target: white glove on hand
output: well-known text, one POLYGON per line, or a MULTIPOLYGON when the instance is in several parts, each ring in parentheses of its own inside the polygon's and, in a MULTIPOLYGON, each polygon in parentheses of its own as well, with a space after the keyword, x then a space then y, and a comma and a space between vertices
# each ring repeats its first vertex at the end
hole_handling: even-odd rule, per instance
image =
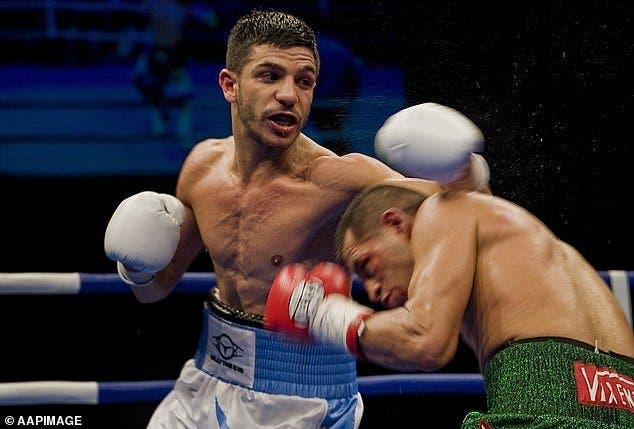
POLYGON ((159 194, 155 192, 146 191, 134 195, 122 201, 111 218, 106 230, 104 244, 105 253, 111 259, 116 261, 119 274, 123 281, 129 284, 140 286, 150 283, 154 278, 156 273, 169 264, 176 250, 180 237, 180 227, 184 220, 185 209, 182 203, 175 197, 167 194, 159 194))
POLYGON ((447 183, 457 180, 468 164, 471 153, 482 151, 484 146, 484 136, 477 126, 468 118, 454 109, 434 103, 425 103, 406 108, 389 117, 375 135, 375 152, 378 158, 393 168, 408 176, 438 181, 442 183, 447 183))

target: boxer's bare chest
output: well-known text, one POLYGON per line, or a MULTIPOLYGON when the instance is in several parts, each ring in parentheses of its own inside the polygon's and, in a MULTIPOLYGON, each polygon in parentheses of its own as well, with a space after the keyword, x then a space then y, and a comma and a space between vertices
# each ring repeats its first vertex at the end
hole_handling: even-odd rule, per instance
POLYGON ((294 261, 317 258, 330 251, 332 241, 321 238, 325 231, 332 233, 339 209, 345 202, 346 197, 342 192, 319 186, 314 183, 285 176, 281 176, 267 181, 245 185, 230 181, 210 187, 202 200, 195 205, 195 215, 203 241, 217 269, 248 279, 260 279, 268 282, 283 264, 294 261))

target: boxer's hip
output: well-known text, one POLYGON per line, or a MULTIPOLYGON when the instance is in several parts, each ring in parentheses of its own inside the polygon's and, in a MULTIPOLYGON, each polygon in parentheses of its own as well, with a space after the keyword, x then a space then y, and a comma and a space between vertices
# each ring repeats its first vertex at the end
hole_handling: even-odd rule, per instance
POLYGON ((634 427, 634 362, 628 358, 599 351, 587 344, 564 338, 535 338, 512 343, 499 350, 489 359, 484 370, 488 409, 485 414, 473 413, 466 418, 472 420, 482 418, 485 422, 482 427, 529 427, 550 422, 556 427, 586 427, 605 428, 634 427))
POLYGON ((212 302, 207 302, 203 312, 203 325, 195 358, 196 367, 209 375, 240 386, 267 393, 315 397, 330 399, 355 396, 357 392, 356 361, 352 356, 332 346, 314 343, 304 339, 262 329, 257 323, 257 315, 247 324, 240 323, 242 315, 228 317, 226 312, 212 302))

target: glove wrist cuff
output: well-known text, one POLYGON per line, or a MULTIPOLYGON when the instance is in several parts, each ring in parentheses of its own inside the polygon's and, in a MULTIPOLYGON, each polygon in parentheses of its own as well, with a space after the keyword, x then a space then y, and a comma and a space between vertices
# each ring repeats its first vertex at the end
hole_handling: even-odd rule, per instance
POLYGON ((364 354, 361 348, 359 340, 362 334, 365 329, 365 320, 373 313, 368 312, 364 313, 361 313, 352 321, 348 327, 346 334, 346 346, 349 352, 354 355, 357 359, 365 361, 366 359, 364 354))
POLYGON ((119 276, 123 282, 129 285, 134 286, 146 286, 152 282, 156 277, 155 273, 140 272, 128 270, 122 262, 117 261, 117 269, 119 276))
POLYGON ((483 156, 479 154, 473 153, 471 155, 472 160, 471 163, 471 169, 475 184, 475 191, 482 191, 488 186, 490 178, 490 170, 487 162, 483 156))

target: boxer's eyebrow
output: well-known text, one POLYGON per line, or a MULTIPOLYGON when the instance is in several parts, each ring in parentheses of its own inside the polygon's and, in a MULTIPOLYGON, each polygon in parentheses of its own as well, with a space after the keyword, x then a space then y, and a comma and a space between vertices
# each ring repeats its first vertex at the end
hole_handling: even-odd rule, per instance
POLYGON ((349 253, 347 259, 345 256, 343 259, 344 265, 355 274, 359 271, 358 270, 362 268, 362 264, 355 254, 355 250, 351 250, 349 253))
MULTIPOLYGON (((277 63, 269 61, 265 61, 256 65, 254 68, 256 70, 264 68, 265 69, 269 69, 278 72, 283 73, 287 72, 287 69, 281 65, 277 63)), ((316 76, 316 70, 314 66, 310 65, 304 65, 298 72, 304 72, 311 73, 316 76)))

